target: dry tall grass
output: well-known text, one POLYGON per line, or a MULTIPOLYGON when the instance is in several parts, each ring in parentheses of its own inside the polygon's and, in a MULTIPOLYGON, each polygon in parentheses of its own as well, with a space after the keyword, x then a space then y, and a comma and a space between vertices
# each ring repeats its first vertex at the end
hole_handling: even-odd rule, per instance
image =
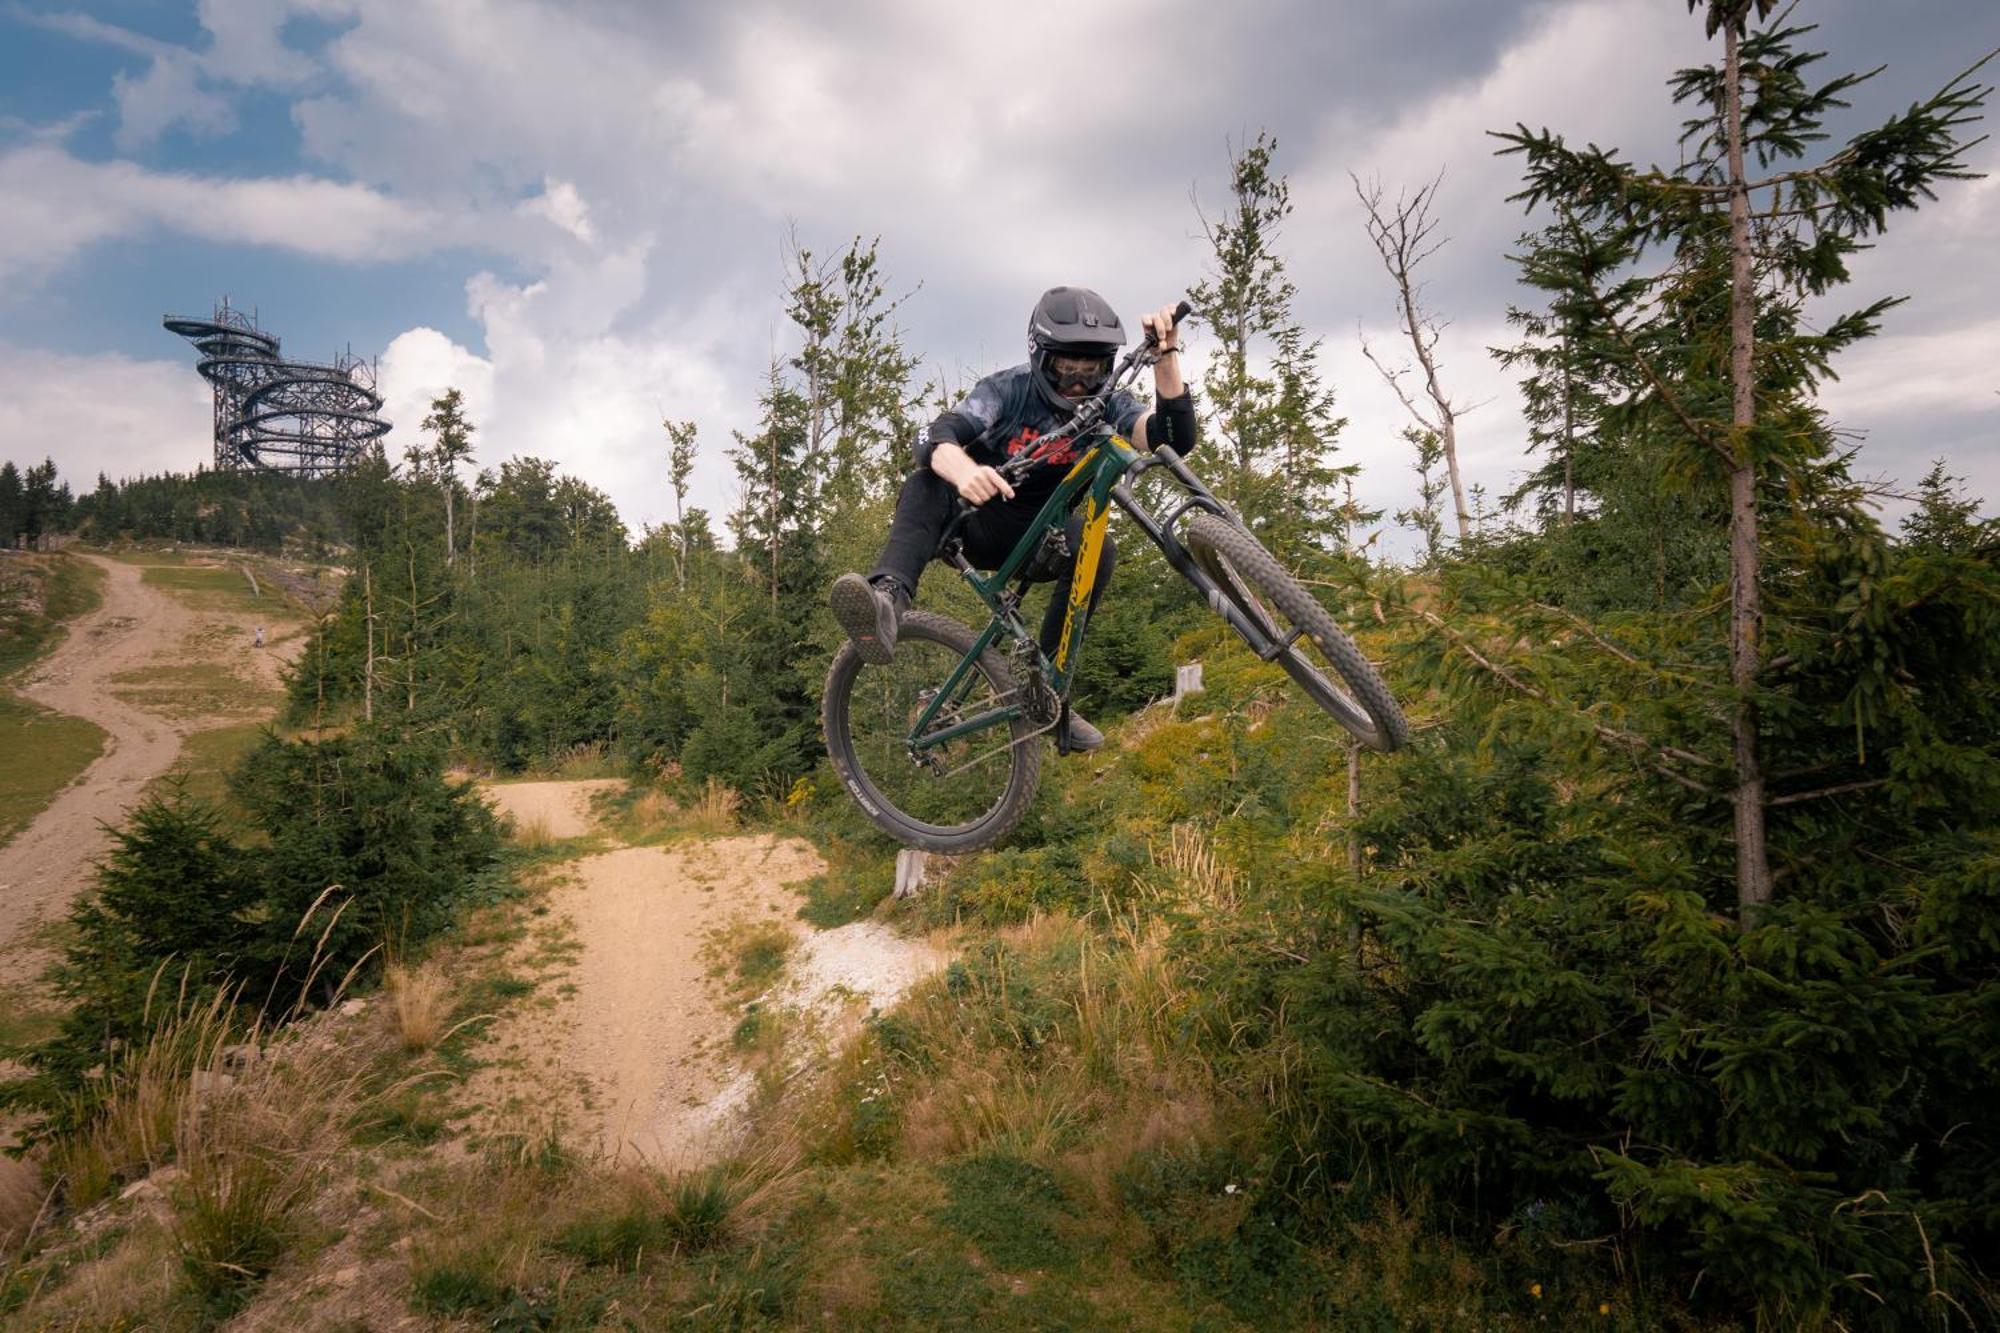
POLYGON ((650 789, 645 791, 632 802, 629 818, 642 828, 655 829, 668 824, 680 813, 680 805, 665 792, 657 789, 650 789))
POLYGON ((112 1092, 88 1129, 53 1141, 45 1160, 72 1211, 106 1196, 120 1180, 140 1178, 171 1161, 176 1169, 170 1186, 153 1192, 162 1211, 135 1229, 132 1242, 106 1257, 101 1274, 64 1291, 36 1315, 50 1327, 141 1327, 135 1312, 160 1313, 183 1292, 209 1310, 228 1310, 274 1267, 298 1232, 306 1209, 342 1167, 350 1123, 366 1098, 362 1083, 374 1054, 367 1043, 326 1031, 334 1016, 325 1014, 271 1034, 261 1023, 237 1023, 226 994, 167 1019, 147 1045, 107 1072, 112 1092))
POLYGON ((1153 844, 1151 853, 1154 864, 1173 872, 1185 905, 1208 912, 1232 912, 1239 903, 1240 874, 1220 858, 1209 835, 1193 823, 1179 823, 1172 826, 1166 845, 1153 844))
POLYGON ((395 1034, 403 1050, 412 1053, 430 1050, 442 1041, 448 1029, 452 1004, 450 987, 440 968, 428 962, 416 965, 393 963, 386 969, 384 980, 395 1034))
POLYGON ((197 1072, 207 1074, 182 1101, 175 1131, 175 1158, 184 1174, 177 1189, 173 1231, 183 1276, 195 1291, 213 1300, 254 1285, 277 1263, 299 1227, 305 1208, 336 1172, 347 1143, 347 1125, 365 1098, 360 1084, 368 1066, 351 1047, 307 1026, 270 1046, 265 1057, 234 1074, 218 1061, 197 1072))
POLYGON ((566 780, 579 780, 617 776, 615 762, 611 759, 607 744, 601 740, 574 744, 558 751, 551 766, 555 777, 566 780))
POLYGON ((627 805, 609 811, 609 822, 618 836, 628 843, 643 845, 694 837, 722 836, 738 831, 743 800, 738 792, 712 775, 692 798, 682 800, 656 787, 635 794, 627 805))
POLYGON ((734 831, 738 825, 741 797, 737 791, 711 775, 706 781, 702 793, 687 811, 692 831, 706 835, 720 834, 734 831))
POLYGON ((71 1209, 86 1207, 106 1196, 118 1181, 143 1175, 172 1158, 183 1101, 197 1076, 220 1064, 223 1052, 242 1035, 232 1015, 233 994, 219 992, 206 1003, 179 1011, 155 1030, 144 1046, 134 1050, 102 1073, 110 1090, 85 1129, 56 1139, 47 1150, 45 1163, 71 1209))
POLYGON ((36 1164, 0 1154, 0 1252, 10 1251, 24 1240, 47 1214, 50 1193, 36 1164))
POLYGON ((532 852, 539 852, 547 849, 556 841, 547 818, 541 814, 525 817, 516 817, 509 838, 515 845, 532 852))

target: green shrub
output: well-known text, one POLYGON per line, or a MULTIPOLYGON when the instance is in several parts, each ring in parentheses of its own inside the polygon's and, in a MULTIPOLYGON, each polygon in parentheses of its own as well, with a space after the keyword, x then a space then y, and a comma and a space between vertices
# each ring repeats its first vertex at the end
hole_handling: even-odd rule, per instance
POLYGON ((70 912, 75 936, 54 976, 57 992, 71 1007, 57 1036, 18 1053, 33 1072, 0 1090, 0 1099, 34 1113, 41 1133, 77 1127, 92 1115, 108 1081, 86 1077, 119 1050, 141 1046, 157 1025, 221 992, 247 1011, 273 1022, 332 998, 349 976, 388 944, 406 952, 450 924, 453 910, 494 869, 501 842, 492 815, 467 784, 446 781, 438 747, 373 732, 317 742, 291 742, 269 735, 232 781, 256 837, 239 841, 225 833, 217 810, 174 786, 138 805, 99 871, 97 885, 70 912))

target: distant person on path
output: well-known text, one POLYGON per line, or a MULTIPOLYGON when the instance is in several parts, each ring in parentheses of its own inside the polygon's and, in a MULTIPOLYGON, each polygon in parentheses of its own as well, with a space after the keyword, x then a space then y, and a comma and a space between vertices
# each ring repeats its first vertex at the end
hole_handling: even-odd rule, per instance
POLYGON ((254 647, 261 650, 265 645, 265 631, 263 626, 260 624, 254 627, 254 647))
MULTIPOLYGON (((1103 389, 1126 335, 1118 316, 1101 296, 1085 288, 1056 287, 1042 295, 1030 316, 1028 362, 987 376, 956 406, 938 417, 919 446, 898 500, 885 546, 871 575, 842 574, 829 594, 833 612, 866 663, 885 664, 892 659, 900 616, 909 606, 959 497, 979 508, 961 528, 966 555, 974 565, 991 569, 1007 556, 1079 455, 1071 444, 1057 450, 1015 486, 995 469, 1068 421, 1080 403, 1103 389)), ((1196 444, 1198 424, 1182 374, 1173 305, 1142 317, 1143 328, 1156 337, 1161 356, 1154 367, 1155 411, 1143 415, 1138 398, 1122 390, 1109 402, 1104 421, 1141 451, 1165 443, 1184 454, 1196 444)), ((1060 563, 1046 573, 1057 583, 1038 638, 1044 652, 1052 655, 1059 641, 1083 525, 1081 516, 1071 515, 1060 563)), ((1067 739, 1070 750, 1092 750, 1103 744, 1102 732, 1071 711, 1067 739)), ((1115 546, 1107 537, 1088 602, 1093 611, 1115 564, 1115 546)))

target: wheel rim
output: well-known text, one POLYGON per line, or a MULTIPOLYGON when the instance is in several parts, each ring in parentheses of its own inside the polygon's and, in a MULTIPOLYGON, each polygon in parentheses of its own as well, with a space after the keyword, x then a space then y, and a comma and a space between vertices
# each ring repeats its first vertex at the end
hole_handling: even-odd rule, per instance
POLYGON ((1376 745, 1383 733, 1379 724, 1338 682, 1340 672, 1316 637, 1258 595, 1250 582, 1238 572, 1221 551, 1205 551, 1210 574, 1226 589, 1233 600, 1275 640, 1298 635, 1290 647, 1274 659, 1315 702, 1335 715, 1342 727, 1367 744, 1376 745))
MULTIPOLYGON (((845 702, 845 724, 855 769, 852 778, 864 789, 862 794, 936 836, 967 833, 996 815, 1006 801, 1015 766, 1013 728, 1003 722, 922 750, 914 758, 907 738, 930 698, 963 656, 957 648, 907 636, 897 643, 893 661, 886 665, 858 664, 845 702)), ((981 669, 970 671, 930 724, 933 731, 1012 702, 1012 692, 998 687, 981 669)))

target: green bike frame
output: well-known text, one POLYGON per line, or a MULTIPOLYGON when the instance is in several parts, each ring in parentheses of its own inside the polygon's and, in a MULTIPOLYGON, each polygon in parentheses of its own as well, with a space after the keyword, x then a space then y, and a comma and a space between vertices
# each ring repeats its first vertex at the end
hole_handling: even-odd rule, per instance
POLYGON ((960 554, 952 561, 993 617, 916 719, 907 739, 913 753, 919 753, 977 731, 1010 722, 1024 712, 1021 701, 1015 701, 933 729, 938 716, 975 678, 976 659, 1004 634, 1016 643, 1032 645, 1043 680, 1057 699, 1066 701, 1088 616, 1088 603, 1104 547, 1114 489, 1143 458, 1123 437, 1111 433, 1099 438, 1076 462, 1039 511, 1027 531, 999 567, 983 578, 960 554), (1009 597, 1007 587, 1037 554, 1047 533, 1062 523, 1081 492, 1084 524, 1074 567, 1062 634, 1052 659, 1043 653, 1018 613, 1018 596, 1009 597))

